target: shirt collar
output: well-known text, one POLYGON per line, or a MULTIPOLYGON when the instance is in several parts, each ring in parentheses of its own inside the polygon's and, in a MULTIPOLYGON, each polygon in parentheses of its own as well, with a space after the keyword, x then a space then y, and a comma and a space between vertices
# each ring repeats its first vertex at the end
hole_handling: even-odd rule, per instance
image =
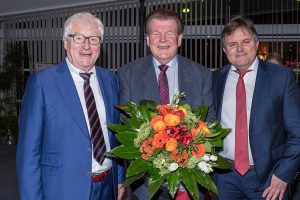
MULTIPOLYGON (((259 61, 257 57, 256 57, 252 64, 251 65, 248 69, 254 71, 256 73, 257 73, 259 61)), ((237 70, 235 66, 231 65, 230 72, 234 72, 234 70, 237 70)))
MULTIPOLYGON (((74 66, 68 59, 69 58, 66 58, 66 62, 68 67, 70 71, 72 76, 77 79, 80 79, 78 78, 82 79, 79 73, 86 73, 86 72, 79 69, 74 66)), ((94 65, 88 73, 91 73, 92 71, 91 78, 92 78, 96 76, 96 72, 95 67, 94 65)))
MULTIPOLYGON (((168 64, 169 68, 175 68, 177 65, 178 63, 177 54, 170 62, 166 64, 167 66, 168 64)), ((153 63, 155 68, 159 69, 160 64, 161 65, 157 60, 157 58, 156 60, 154 56, 153 58, 153 63)))

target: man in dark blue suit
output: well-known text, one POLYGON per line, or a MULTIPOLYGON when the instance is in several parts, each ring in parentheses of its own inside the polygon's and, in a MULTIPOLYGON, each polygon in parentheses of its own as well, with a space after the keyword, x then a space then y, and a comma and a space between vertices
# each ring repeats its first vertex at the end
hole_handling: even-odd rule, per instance
POLYGON ((258 60, 256 55, 259 43, 256 31, 252 21, 244 17, 237 16, 229 21, 229 22, 224 28, 221 37, 225 54, 226 54, 230 64, 213 73, 213 87, 214 103, 217 113, 217 117, 225 128, 231 128, 232 132, 224 139, 224 147, 220 154, 227 158, 232 165, 232 170, 226 173, 222 172, 216 174, 215 180, 219 193, 219 199, 225 200, 240 199, 287 199, 286 188, 288 183, 292 182, 298 168, 300 161, 300 93, 294 78, 293 70, 281 66, 258 60), (242 136, 246 136, 244 140, 239 139, 242 136), (242 95, 244 98, 243 104, 241 99, 242 95))
MULTIPOLYGON (((148 15, 146 20, 145 27, 146 39, 152 55, 139 59, 121 68, 118 72, 118 76, 120 84, 120 99, 121 103, 126 104, 129 100, 137 103, 144 99, 151 100, 159 104, 165 103, 161 101, 159 78, 162 72, 159 66, 168 66, 166 73, 168 85, 168 98, 170 102, 175 93, 183 92, 187 95, 183 102, 189 104, 193 107, 199 106, 205 104, 209 106, 208 120, 214 118, 215 114, 213 106, 212 91, 212 82, 210 70, 196 63, 177 54, 178 49, 181 45, 183 36, 183 31, 184 27, 182 21, 174 11, 163 9, 157 9, 148 15)), ((137 199, 147 199, 148 190, 143 185, 136 190, 137 199)), ((158 194, 158 199, 170 199, 168 192, 163 191, 158 194)))
POLYGON ((105 153, 118 145, 116 138, 107 128, 107 124, 119 123, 119 113, 113 106, 118 104, 118 84, 117 79, 113 73, 95 66, 96 61, 100 53, 100 43, 103 38, 103 25, 101 21, 89 13, 78 13, 70 17, 65 23, 63 39, 67 57, 62 63, 34 73, 29 78, 23 99, 19 122, 19 140, 17 150, 17 170, 19 182, 19 189, 20 199, 25 200, 48 199, 57 200, 76 199, 80 200, 121 199, 124 193, 124 189, 121 184, 124 180, 124 169, 116 160, 105 156, 105 153))

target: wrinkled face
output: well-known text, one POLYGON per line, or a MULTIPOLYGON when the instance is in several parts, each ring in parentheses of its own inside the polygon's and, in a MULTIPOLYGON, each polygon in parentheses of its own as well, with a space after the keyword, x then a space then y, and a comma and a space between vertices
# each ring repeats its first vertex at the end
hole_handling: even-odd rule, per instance
POLYGON ((225 46, 223 50, 224 50, 230 63, 235 66, 238 70, 243 71, 249 68, 253 62, 255 60, 258 48, 259 42, 255 39, 251 33, 244 29, 238 28, 230 35, 225 36, 225 46))
POLYGON ((150 22, 149 27, 150 25, 150 31, 148 36, 147 34, 147 44, 149 47, 153 55, 160 63, 161 64, 166 64, 175 57, 177 53, 178 47, 180 47, 183 35, 182 34, 178 35, 177 32, 177 26, 175 20, 162 20, 154 19, 150 22))
MULTIPOLYGON (((68 37, 64 39, 64 47, 67 52, 67 56, 70 62, 77 68, 84 71, 89 71, 94 65, 100 53, 100 43, 96 45, 89 44, 87 38, 83 44, 79 44, 75 43, 72 37, 68 37)), ((70 34, 78 34, 82 35, 86 37, 95 36, 100 36, 100 32, 96 22, 94 22, 89 20, 81 19, 72 23, 70 30, 70 34)))

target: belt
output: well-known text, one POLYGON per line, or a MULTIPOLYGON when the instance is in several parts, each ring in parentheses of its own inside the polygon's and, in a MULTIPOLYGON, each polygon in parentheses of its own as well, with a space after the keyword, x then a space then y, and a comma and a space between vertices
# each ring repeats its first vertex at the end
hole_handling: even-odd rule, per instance
MULTIPOLYGON (((230 159, 228 159, 226 158, 227 161, 234 166, 235 165, 235 161, 230 159)), ((249 168, 249 170, 253 170, 255 167, 255 165, 250 165, 249 168)))
POLYGON ((106 178, 109 174, 110 173, 110 169, 101 173, 93 174, 91 178, 91 179, 93 183, 97 183, 101 181, 106 178))

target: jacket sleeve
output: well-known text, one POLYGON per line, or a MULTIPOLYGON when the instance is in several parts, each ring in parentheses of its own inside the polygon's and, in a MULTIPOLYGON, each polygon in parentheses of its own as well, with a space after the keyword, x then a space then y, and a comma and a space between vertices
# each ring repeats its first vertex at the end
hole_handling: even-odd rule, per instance
POLYGON ((286 131, 287 137, 285 148, 283 155, 277 164, 277 166, 274 171, 275 175, 284 181, 288 183, 292 181, 298 169, 300 162, 300 92, 298 87, 294 78, 294 73, 290 69, 285 82, 286 86, 284 92, 282 109, 283 113, 284 125, 286 131))
POLYGON ((42 91, 41 86, 37 78, 36 74, 32 74, 28 80, 27 85, 22 101, 22 107, 21 112, 19 116, 19 138, 17 148, 16 162, 17 168, 17 172, 19 183, 19 194, 21 200, 44 199, 43 188, 41 174, 41 161, 42 149, 43 127, 43 123, 44 103, 42 91))

